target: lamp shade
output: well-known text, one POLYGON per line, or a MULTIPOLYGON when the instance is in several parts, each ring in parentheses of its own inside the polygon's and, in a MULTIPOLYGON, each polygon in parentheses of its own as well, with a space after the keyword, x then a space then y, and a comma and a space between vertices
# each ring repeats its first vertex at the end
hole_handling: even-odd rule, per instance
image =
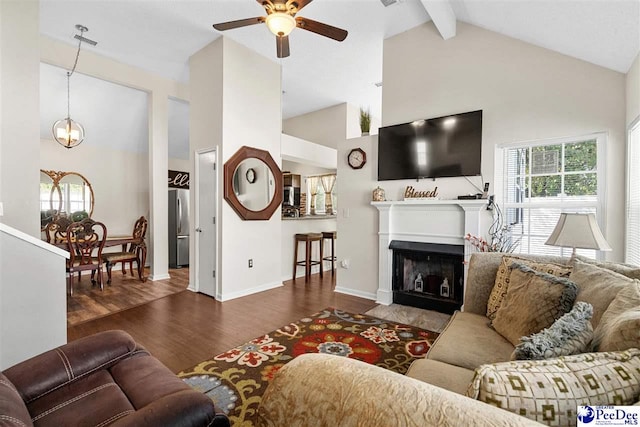
POLYGON ((602 234, 597 223, 594 214, 568 213, 562 213, 555 228, 545 244, 555 246, 607 251, 612 250, 602 234))
POLYGON ((276 12, 269 14, 266 18, 266 24, 269 29, 274 35, 282 37, 290 34, 297 24, 295 19, 290 15, 286 13, 280 12, 276 12))

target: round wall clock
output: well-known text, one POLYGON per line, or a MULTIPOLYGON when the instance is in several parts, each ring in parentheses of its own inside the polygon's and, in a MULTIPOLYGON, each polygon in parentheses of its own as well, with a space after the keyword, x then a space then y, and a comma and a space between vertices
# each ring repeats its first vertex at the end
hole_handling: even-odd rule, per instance
POLYGON ((349 166, 354 169, 361 169, 366 163, 366 153, 360 148, 355 148, 350 151, 347 158, 349 166))
POLYGON ((249 168, 246 172, 246 178, 249 183, 254 183, 256 179, 256 176, 255 171, 253 168, 249 168))

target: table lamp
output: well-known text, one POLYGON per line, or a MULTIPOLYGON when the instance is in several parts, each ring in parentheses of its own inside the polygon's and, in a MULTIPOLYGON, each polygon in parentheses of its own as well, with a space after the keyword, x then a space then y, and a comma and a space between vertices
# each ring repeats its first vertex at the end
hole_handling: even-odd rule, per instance
POLYGON ((554 246, 569 247, 573 249, 571 259, 575 259, 576 253, 576 248, 608 251, 612 250, 602 234, 595 218, 595 215, 591 213, 561 213, 560 217, 552 233, 545 244, 554 246))

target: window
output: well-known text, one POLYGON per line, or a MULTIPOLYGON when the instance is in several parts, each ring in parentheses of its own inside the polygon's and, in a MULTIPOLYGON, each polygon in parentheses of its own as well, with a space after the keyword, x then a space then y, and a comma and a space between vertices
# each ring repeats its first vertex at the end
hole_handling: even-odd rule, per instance
POLYGON ((626 215, 625 262, 636 265, 640 265, 640 117, 632 125, 628 134, 627 165, 627 185, 626 215))
POLYGON ((332 213, 337 212, 336 182, 335 178, 335 174, 326 174, 328 175, 309 176, 306 178, 307 190, 307 199, 309 202, 307 208, 307 213, 312 215, 312 207, 315 207, 315 215, 327 215, 325 185, 329 186, 331 190, 332 213), (323 177, 333 177, 333 183, 322 182, 323 177), (313 190, 315 186, 315 193, 313 190))
MULTIPOLYGON (((604 149, 605 137, 602 133, 583 137, 557 139, 501 146, 503 171, 498 171, 502 179, 502 203, 506 223, 511 225, 512 239, 520 242, 514 252, 570 256, 572 249, 549 246, 544 244, 554 228, 561 212, 594 213, 604 231, 602 206, 604 183, 604 149)), ((596 258, 596 250, 578 250, 578 254, 596 258)))

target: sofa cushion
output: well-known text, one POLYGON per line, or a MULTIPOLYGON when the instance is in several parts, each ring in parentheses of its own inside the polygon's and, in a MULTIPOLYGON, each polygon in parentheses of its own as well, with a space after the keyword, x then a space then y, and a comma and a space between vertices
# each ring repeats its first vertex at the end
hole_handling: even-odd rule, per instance
POLYGON ((631 348, 640 348, 640 281, 634 280, 633 284, 620 290, 603 315, 597 329, 594 333, 594 348, 600 351, 608 351, 625 350, 631 348))
POLYGON ((494 329, 515 345, 519 343, 521 337, 530 335, 550 326, 560 317, 571 310, 577 294, 577 288, 575 284, 567 279, 536 271, 524 264, 513 262, 511 270, 510 281, 504 301, 496 313, 496 318, 491 322, 494 329))
POLYGON ((615 272, 624 276, 632 279, 636 279, 640 280, 640 267, 628 264, 612 262, 602 261, 596 260, 579 255, 576 255, 576 259, 582 262, 594 265, 598 267, 607 269, 615 272))
POLYGON ((640 393, 640 350, 635 349, 622 352, 588 353, 537 361, 515 361, 482 366, 477 371, 466 395, 484 402, 549 425, 576 425, 576 408, 580 405, 629 405, 636 402, 640 393))
POLYGON ((418 359, 411 364, 406 374, 408 376, 451 391, 460 394, 464 396, 474 376, 474 370, 460 367, 429 359, 418 359))
POLYGON ((547 263, 535 262, 522 257, 512 256, 503 256, 495 278, 495 282, 487 303, 487 317, 492 320, 494 319, 497 311, 500 307, 506 295, 510 280, 511 270, 511 265, 515 262, 526 265, 536 271, 544 272, 550 274, 561 277, 569 277, 572 267, 567 265, 563 265, 554 263, 547 263))
POLYGON ((588 352, 593 336, 593 329, 590 322, 593 312, 592 306, 584 302, 577 302, 569 313, 562 316, 549 327, 533 335, 521 338, 521 342, 516 346, 511 358, 513 360, 536 360, 588 352))
POLYGON ((436 340, 427 354, 426 358, 473 370, 483 364, 507 361, 515 348, 512 344, 490 327, 487 316, 464 312, 456 312, 442 333, 436 340))
POLYGON ((632 284, 633 280, 627 277, 607 269, 590 264, 575 260, 573 269, 569 278, 578 285, 578 293, 576 301, 583 301, 589 303, 593 306, 594 312, 591 322, 595 332, 603 314, 621 289, 632 284))

